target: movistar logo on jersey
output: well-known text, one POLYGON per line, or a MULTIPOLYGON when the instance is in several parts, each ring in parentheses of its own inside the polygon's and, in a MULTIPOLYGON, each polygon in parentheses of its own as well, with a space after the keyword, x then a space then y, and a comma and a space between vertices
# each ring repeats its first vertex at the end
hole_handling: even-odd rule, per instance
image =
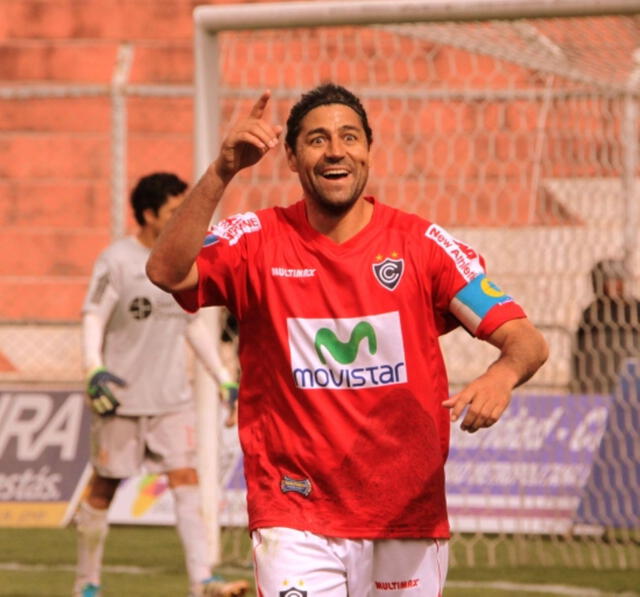
POLYGON ((297 387, 308 389, 356 389, 403 383, 407 381, 402 332, 398 312, 355 318, 328 319, 288 318, 288 331, 293 379, 297 387))
POLYGON ((377 340, 374 329, 368 321, 361 321, 354 328, 349 338, 348 342, 341 342, 330 328, 322 328, 316 333, 315 340, 315 348, 319 358, 324 365, 327 362, 322 351, 323 348, 330 353, 334 360, 342 364, 351 364, 356 360, 358 353, 361 340, 367 339, 370 353, 375 354, 377 347, 377 340))

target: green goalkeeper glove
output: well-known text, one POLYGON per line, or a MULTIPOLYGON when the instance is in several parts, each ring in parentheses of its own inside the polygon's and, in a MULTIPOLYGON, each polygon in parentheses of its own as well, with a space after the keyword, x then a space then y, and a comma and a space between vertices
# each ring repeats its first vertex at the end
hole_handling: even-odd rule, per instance
POLYGON ((87 393, 90 399, 91 408, 100 416, 104 416, 114 414, 120 403, 113 394, 108 384, 112 383, 120 387, 126 386, 126 382, 122 379, 111 373, 103 367, 99 367, 89 373, 87 381, 87 393))
POLYGON ((234 382, 225 382, 221 384, 221 387, 224 401, 230 409, 234 408, 238 398, 239 387, 238 383, 234 382))
POLYGON ((220 388, 221 388, 222 399, 226 406, 228 411, 227 416, 224 423, 226 427, 231 427, 237 424, 237 404, 239 388, 238 384, 235 382, 226 382, 221 384, 220 388))

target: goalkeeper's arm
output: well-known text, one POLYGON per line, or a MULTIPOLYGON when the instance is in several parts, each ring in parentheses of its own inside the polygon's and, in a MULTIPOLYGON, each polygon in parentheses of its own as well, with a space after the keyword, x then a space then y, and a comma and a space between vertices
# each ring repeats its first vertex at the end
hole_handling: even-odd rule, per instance
POLYGON ((102 348, 104 337, 104 330, 106 322, 103 314, 99 311, 90 311, 83 316, 83 335, 84 361, 86 369, 86 390, 91 408, 98 414, 103 416, 115 413, 119 403, 109 385, 114 384, 121 387, 125 386, 126 382, 106 369, 103 365, 102 356, 102 348))
POLYGON ((186 333, 186 337, 196 356, 202 363, 207 371, 220 387, 234 383, 233 377, 220 359, 218 347, 211 332, 200 317, 196 316, 188 325, 186 333))
POLYGON ((196 356, 202 363, 207 371, 216 382, 219 388, 220 399, 225 403, 229 413, 224 424, 229 427, 235 425, 238 393, 238 385, 220 359, 218 347, 214 339, 214 335, 207 327, 200 317, 195 316, 187 328, 186 337, 196 356))

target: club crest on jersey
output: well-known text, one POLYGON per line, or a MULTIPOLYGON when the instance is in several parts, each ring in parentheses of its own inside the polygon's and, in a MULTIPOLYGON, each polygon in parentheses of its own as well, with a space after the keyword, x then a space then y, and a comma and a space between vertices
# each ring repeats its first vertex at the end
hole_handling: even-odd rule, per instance
POLYGON ((377 263, 372 264, 373 272, 376 279, 382 286, 388 290, 393 291, 398 286, 404 270, 404 259, 397 258, 397 253, 393 252, 391 257, 384 259, 380 254, 376 258, 377 263))

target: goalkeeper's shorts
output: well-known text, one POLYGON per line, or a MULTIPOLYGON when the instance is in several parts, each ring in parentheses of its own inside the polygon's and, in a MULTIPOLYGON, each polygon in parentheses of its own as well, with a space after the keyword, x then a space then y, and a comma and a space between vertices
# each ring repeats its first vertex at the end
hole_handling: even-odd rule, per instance
POLYGON ((91 462, 98 474, 103 477, 123 479, 139 474, 143 464, 147 472, 162 473, 183 468, 195 468, 197 462, 196 447, 195 410, 191 405, 188 409, 151 416, 124 416, 116 415, 107 417, 93 416, 91 427, 91 462))
POLYGON ((385 596, 404 597, 441 597, 448 567, 448 541, 427 539, 349 539, 321 536, 305 531, 279 527, 255 530, 252 535, 257 593, 264 595, 277 595, 284 597, 377 597, 385 596))

